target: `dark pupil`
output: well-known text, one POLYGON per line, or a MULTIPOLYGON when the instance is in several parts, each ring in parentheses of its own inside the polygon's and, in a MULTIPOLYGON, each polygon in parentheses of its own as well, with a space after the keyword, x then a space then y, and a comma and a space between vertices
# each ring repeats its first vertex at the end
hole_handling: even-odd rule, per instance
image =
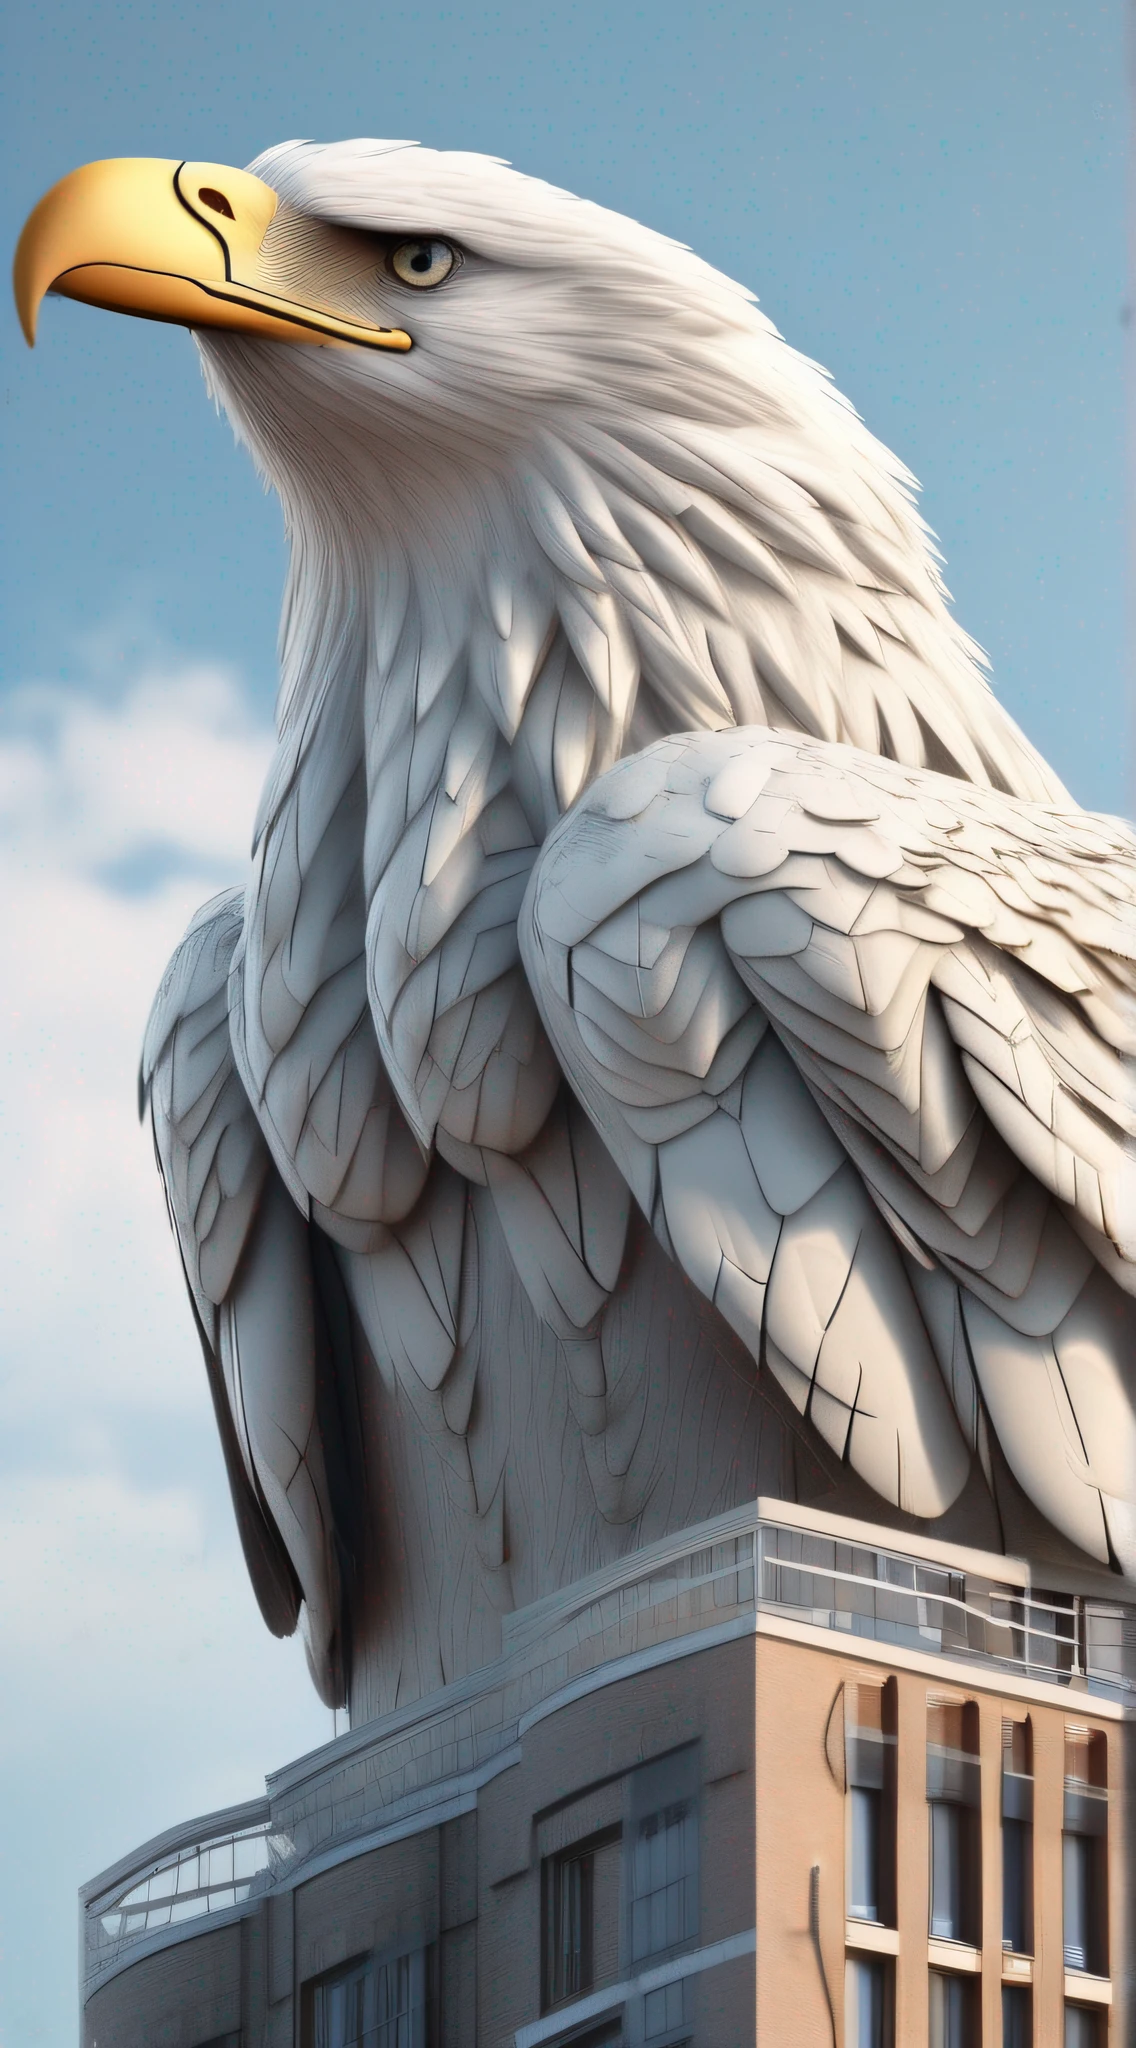
POLYGON ((423 245, 410 260, 410 267, 419 274, 429 271, 433 265, 433 253, 431 245, 423 245))
POLYGON ((204 205, 226 218, 231 220, 235 218, 232 207, 224 194, 214 188, 200 188, 199 193, 199 199, 204 205))

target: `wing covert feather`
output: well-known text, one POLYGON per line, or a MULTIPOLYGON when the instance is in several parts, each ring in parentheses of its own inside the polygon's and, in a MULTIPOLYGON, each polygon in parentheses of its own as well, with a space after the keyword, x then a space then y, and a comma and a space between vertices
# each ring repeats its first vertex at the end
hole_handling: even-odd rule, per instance
POLYGON ((234 1064, 228 1029, 227 985, 233 954, 241 935, 244 893, 237 888, 212 899, 195 915, 163 978, 147 1025, 140 1072, 140 1104, 150 1106, 157 1152, 171 1214, 194 1303, 210 1342, 215 1341, 218 1308, 230 1289, 271 1164, 269 1152, 234 1064))
POLYGON ((968 1442, 978 1450, 984 1406, 1015 1471, 1040 1504, 1039 1457, 1050 1473, 1044 1511, 1091 1555, 1136 1561, 1132 1543, 1132 1470, 1108 1455, 1108 1435, 1126 1445, 1136 1416, 1136 1302, 1136 1254, 1136 842, 1120 823, 1021 800, 824 742, 759 728, 669 738, 607 773, 549 838, 525 902, 521 946, 545 1019, 571 1080, 665 1243, 845 1456, 878 1490, 924 1514, 938 1512, 962 1483, 954 1431, 938 1398, 947 1387, 968 1442), (835 1152, 827 1177, 798 1208, 779 1179, 810 1154, 780 1126, 812 1116, 835 1152), (951 1316, 921 1309, 922 1274, 941 1274, 960 1302, 951 1316), (1055 1467, 1030 1436, 1043 1406, 1053 1441, 1076 1445, 1055 1467))

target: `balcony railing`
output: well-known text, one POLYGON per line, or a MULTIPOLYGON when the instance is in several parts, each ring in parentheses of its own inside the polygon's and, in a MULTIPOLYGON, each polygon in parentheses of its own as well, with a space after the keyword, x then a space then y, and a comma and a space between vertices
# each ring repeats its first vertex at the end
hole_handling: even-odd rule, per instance
POLYGON ((287 1846, 274 1832, 267 1798, 201 1818, 152 1842, 82 1891, 87 1977, 128 1947, 133 1950, 144 1939, 206 1915, 220 1915, 243 1906, 252 1896, 271 1887, 275 1869, 286 1856, 287 1846))
POLYGON ((1059 1682, 1083 1675, 1131 1688, 1136 1664, 1130 1656, 1125 1675, 1123 1647, 1117 1633, 1112 1658, 1099 1670, 1086 1666, 1085 1653, 1096 1648, 1092 1629, 1085 1626, 1086 1602, 1021 1592, 904 1555, 766 1523, 755 1531, 759 1558, 759 1604, 822 1627, 904 1647, 954 1657, 992 1659, 1025 1675, 1059 1682))

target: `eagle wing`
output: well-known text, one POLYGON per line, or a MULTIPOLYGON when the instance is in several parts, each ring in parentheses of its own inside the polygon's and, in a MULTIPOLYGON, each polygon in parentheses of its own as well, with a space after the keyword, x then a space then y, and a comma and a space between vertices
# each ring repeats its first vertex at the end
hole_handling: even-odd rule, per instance
POLYGON ((551 1036, 570 1077, 663 1242, 827 1439, 886 1499, 919 1516, 944 1511, 991 1425, 1017 1479, 1044 1514, 1091 1556, 1136 1567, 1136 847, 1126 826, 1077 811, 1034 804, 829 743, 756 728, 667 739, 604 775, 548 839, 525 903, 521 948, 551 1036))
POLYGON ((306 1645, 317 1688, 330 1705, 342 1702, 343 1680, 338 1559, 317 1392, 324 1315, 308 1225, 281 1180, 235 1065, 229 1027, 229 981, 243 926, 244 892, 231 889, 199 910, 169 964, 148 1022, 140 1079, 141 1106, 150 1108, 156 1152, 200 1335, 244 1553, 265 1622, 277 1636, 293 1632, 303 1603, 306 1645))

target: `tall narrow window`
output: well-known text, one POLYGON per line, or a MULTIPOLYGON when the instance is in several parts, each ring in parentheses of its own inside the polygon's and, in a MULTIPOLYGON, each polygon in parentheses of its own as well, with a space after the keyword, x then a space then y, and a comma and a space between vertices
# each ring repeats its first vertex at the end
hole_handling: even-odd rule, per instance
POLYGON ((934 1798, 930 1803, 930 1862, 931 1896, 930 1933, 936 1938, 962 1940, 964 1913, 964 1815, 956 1803, 934 1798))
POLYGON ((1104 2030, 1101 2017, 1095 2009, 1070 2003, 1065 2006, 1064 2048, 1102 2048, 1104 2030))
POLYGON ((672 1949, 689 1940, 696 1927, 694 1886, 697 1864, 697 1819, 693 1802, 681 1799, 640 1820, 633 1842, 631 1872, 631 1959, 634 1964, 672 1949))
POLYGON ((846 1910, 848 1917, 875 1922, 894 1923, 895 1751, 894 1680, 883 1686, 864 1683, 845 1686, 845 1758, 848 1793, 846 1910))
POLYGON ((930 1897, 930 1932, 933 1937, 977 1944, 981 1919, 980 1874, 978 1830, 979 1781, 977 1708, 974 1703, 931 1695, 928 1702, 927 1793, 929 1805, 930 1897))
POLYGON ((314 1987, 312 1995, 312 2048, 425 2048, 425 1954, 421 1950, 382 1960, 371 1958, 335 1973, 314 1987))
POLYGON ((890 2048, 894 2035, 892 1977, 890 1960, 880 1957, 850 1957, 846 1965, 845 1984, 845 2048, 890 2048))
POLYGON ((620 1828, 612 1827, 578 1842, 556 1854, 544 1857, 542 1868, 543 1963, 542 2006, 544 2010, 590 1991, 596 1981, 596 1865, 603 1851, 620 1840, 620 1828))
POLYGON ((1002 1985, 1002 2048, 1032 2048, 1032 1991, 1026 1986, 1002 1985))
POLYGON ((1027 1721, 1003 1720, 1002 1813, 1002 1948, 1022 1954, 1033 1953, 1032 1892, 1033 1790, 1031 1724, 1027 1721))
POLYGON ((973 2017, 976 2001, 974 1984, 969 1978, 932 1969, 929 1973, 929 2048, 974 2048, 975 2040, 973 2017))
POLYGON ((579 1995, 592 1986, 592 1864, 590 1854, 567 1854, 548 1861, 547 1876, 549 1894, 547 1916, 548 2004, 579 1995))
POLYGON ((1065 1766, 1063 1854, 1064 1960, 1067 1969, 1107 1975, 1107 1830, 1108 1826, 1107 1741, 1104 1733, 1069 1724, 1065 1736, 1065 1766))
POLYGON ((628 1897, 628 1961, 633 1968, 653 1957, 664 1955, 692 1941, 698 1933, 698 1749, 693 1745, 634 1772, 630 1781, 630 1811, 626 1842, 628 1897))
POLYGON ((880 1853, 882 1826, 880 1788, 854 1784, 849 1787, 850 1816, 849 1881, 847 1908, 848 1916, 876 1923, 882 1919, 880 1889, 880 1853))
POLYGON ((1064 1960, 1067 1968, 1096 1972, 1098 1902, 1096 1896, 1095 1843, 1091 1837, 1066 1831, 1063 1838, 1064 1960))

